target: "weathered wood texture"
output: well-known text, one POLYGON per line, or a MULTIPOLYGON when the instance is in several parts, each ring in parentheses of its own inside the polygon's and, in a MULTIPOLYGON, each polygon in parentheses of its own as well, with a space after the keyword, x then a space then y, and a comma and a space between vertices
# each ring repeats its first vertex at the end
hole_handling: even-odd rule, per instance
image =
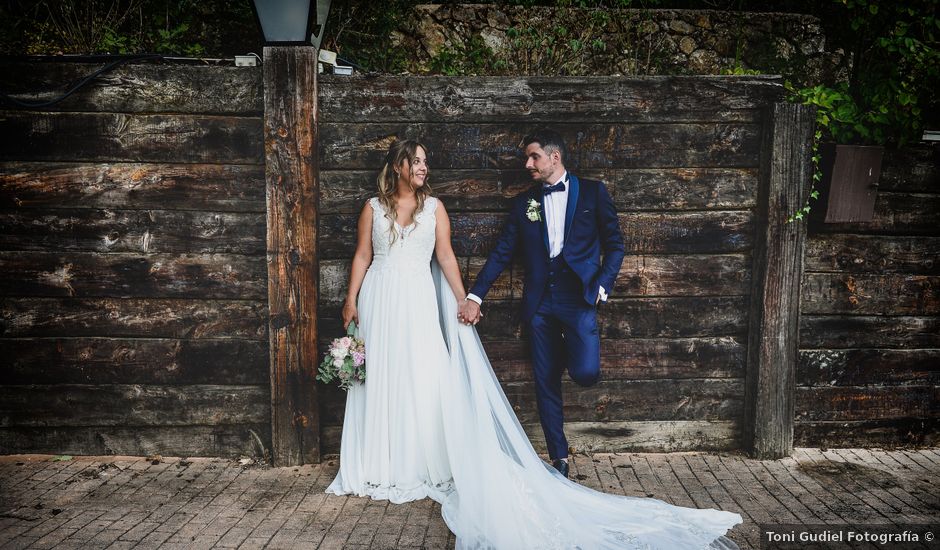
POLYGON ((787 224, 788 213, 802 205, 807 194, 812 172, 810 148, 814 127, 815 110, 801 105, 778 103, 770 108, 765 126, 761 176, 758 198, 758 229, 755 244, 749 321, 744 430, 746 447, 759 458, 783 458, 793 451, 793 395, 800 301, 800 275, 803 269, 804 224, 787 224))
MULTIPOLYGON (((261 116, 263 107, 262 72, 261 67, 202 66, 163 64, 127 64, 96 77, 93 83, 55 106, 53 110, 72 112, 90 111, 95 112, 178 113, 201 114, 205 113, 261 116)), ((0 75, 0 88, 18 100, 32 102, 47 101, 57 98, 74 83, 100 69, 104 64, 30 61, 26 62, 4 62, 4 70, 0 75)))
MULTIPOLYGON (((569 167, 588 169, 614 168, 687 167, 757 167, 760 142, 760 124, 715 122, 642 124, 632 123, 589 124, 565 122, 551 125, 564 138, 570 149, 569 167)), ((418 136, 433 151, 430 166, 449 169, 516 169, 524 163, 519 145, 525 135, 539 125, 530 123, 419 123, 413 122, 352 124, 336 122, 327 122, 320 125, 321 138, 320 157, 323 161, 323 168, 328 170, 349 169, 368 170, 380 166, 389 144, 400 136, 418 136)))
POLYGON ((688 121, 758 121, 760 107, 782 97, 781 78, 773 76, 741 77, 709 77, 705 76, 648 78, 638 77, 501 78, 495 77, 411 78, 390 77, 356 78, 324 76, 320 98, 324 122, 502 122, 507 120, 549 123, 569 121, 592 125, 612 121, 665 122, 688 121))
POLYGON ((260 459, 270 438, 270 422, 266 420, 260 423, 231 425, 214 423, 210 425, 180 426, 129 426, 61 427, 55 426, 0 428, 0 448, 6 453, 35 453, 81 455, 170 456, 210 456, 235 458, 250 456, 260 459))
MULTIPOLYGON (((270 414, 265 197, 262 137, 261 69, 134 64, 103 75, 58 106, 40 111, 4 111, 0 117, 0 356, 7 358, 0 377, 3 405, 0 448, 4 452, 43 452, 79 454, 258 455, 270 448, 270 414)), ((69 83, 101 66, 87 63, 2 63, 0 86, 21 99, 51 99, 69 83)))
MULTIPOLYGON (((424 78, 324 76, 320 83, 320 254, 320 342, 325 342, 343 332, 339 319, 356 238, 356 220, 365 200, 375 195, 375 173, 389 144, 396 138, 417 137, 430 148, 430 184, 451 215, 454 245, 465 281, 473 281, 500 234, 511 199, 531 185, 519 147, 523 135, 547 122, 568 140, 569 166, 578 175, 604 180, 618 210, 628 254, 613 290, 611 302, 599 307, 603 381, 591 389, 565 385, 566 419, 572 444, 579 449, 636 450, 733 449, 741 446, 747 329, 758 187, 763 109, 782 97, 779 78, 674 77, 652 78, 424 78)), ((477 327, 500 381, 537 446, 543 445, 537 417, 527 339, 517 313, 524 274, 518 262, 504 272, 486 298, 484 321, 477 327)), ((337 452, 345 395, 334 388, 321 388, 324 452, 337 452)))
MULTIPOLYGON (((731 210, 727 211, 696 211, 636 212, 619 214, 620 226, 628 254, 664 253, 669 254, 687 253, 694 254, 745 252, 753 245, 753 214, 748 211, 731 210)), ((455 254, 462 256, 486 256, 494 246, 506 217, 503 212, 459 212, 451 215, 455 254)), ((356 215, 324 214, 321 219, 321 250, 323 259, 347 258, 355 247, 356 215)))
MULTIPOLYGON (((578 170, 580 175, 605 182, 619 212, 644 211, 715 209, 730 210, 751 208, 755 205, 757 174, 757 168, 679 168, 593 169, 578 170)), ((522 169, 501 169, 438 170, 433 165, 429 183, 450 213, 486 210, 507 211, 513 197, 531 186, 530 176, 522 169)), ((332 213, 357 214, 365 201, 375 195, 375 173, 367 170, 333 170, 321 172, 321 209, 332 213)))
POLYGON ((161 114, 114 113, 79 113, 0 111, 4 132, 0 134, 0 161, 35 161, 148 162, 257 164, 262 161, 261 122, 257 117, 161 114))
POLYGON ((114 209, 129 210, 171 208, 178 211, 239 212, 264 212, 264 168, 259 165, 194 164, 176 164, 49 162, 0 162, 0 207, 7 208, 57 207, 114 209))
POLYGON ((806 270, 803 279, 799 361, 797 365, 796 433, 800 445, 908 445, 935 442, 940 431, 940 413, 937 406, 940 358, 940 194, 940 146, 933 144, 886 152, 875 209, 875 219, 870 223, 834 224, 816 228, 807 243, 806 270))
POLYGON ((264 47, 264 137, 267 210, 267 258, 269 321, 272 444, 272 460, 276 466, 291 466, 320 461, 320 426, 315 379, 317 372, 317 333, 318 259, 317 236, 318 215, 317 102, 317 49, 310 47, 264 47))

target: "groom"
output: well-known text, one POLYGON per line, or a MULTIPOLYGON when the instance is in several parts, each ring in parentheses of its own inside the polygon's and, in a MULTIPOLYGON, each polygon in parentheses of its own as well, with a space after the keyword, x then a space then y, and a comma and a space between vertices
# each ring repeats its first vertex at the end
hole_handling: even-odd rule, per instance
POLYGON ((545 129, 526 137, 523 142, 526 158, 525 166, 537 184, 514 199, 508 220, 500 237, 459 312, 462 321, 475 324, 480 318, 480 305, 493 282, 511 262, 514 252, 521 255, 525 271, 522 305, 522 318, 529 333, 539 415, 552 463, 564 476, 568 476, 568 443, 564 434, 561 383, 564 370, 578 385, 591 386, 598 381, 600 374, 599 336, 595 308, 599 301, 606 302, 624 257, 624 247, 614 204, 602 182, 578 178, 565 169, 567 155, 564 142, 556 132, 545 129))

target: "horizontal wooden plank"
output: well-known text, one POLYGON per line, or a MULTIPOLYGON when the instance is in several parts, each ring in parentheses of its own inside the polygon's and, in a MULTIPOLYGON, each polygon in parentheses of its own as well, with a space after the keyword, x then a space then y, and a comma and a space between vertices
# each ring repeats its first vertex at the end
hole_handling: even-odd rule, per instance
MULTIPOLYGON (((621 340, 603 339, 601 343, 601 367, 603 379, 611 380, 633 380, 699 378, 738 378, 744 376, 745 348, 745 339, 737 337, 714 337, 710 338, 683 338, 671 339, 641 338, 621 340)), ((519 339, 509 340, 483 340, 483 346, 497 376, 503 383, 532 381, 532 374, 528 341, 519 339)), ((322 355, 326 352, 326 341, 320 346, 322 355)))
MULTIPOLYGON (((741 449, 741 429, 738 421, 636 421, 614 422, 565 422, 564 427, 569 446, 574 453, 637 452, 731 451, 741 449)), ((534 423, 523 426, 537 452, 547 452, 544 435, 540 425, 534 423)))
POLYGON ((129 209, 194 210, 221 212, 265 212, 265 182, 263 166, 211 164, 73 163, 51 162, 0 162, 0 208, 108 208, 129 209))
POLYGON ((78 455, 179 456, 183 457, 198 456, 238 458, 244 456, 260 457, 259 446, 251 431, 258 436, 264 448, 270 449, 270 421, 250 424, 200 426, 162 426, 42 427, 14 427, 0 428, 0 448, 5 453, 37 453, 78 455))
MULTIPOLYGON (((746 297, 662 297, 614 299, 598 308, 598 321, 601 339, 642 338, 672 338, 738 336, 746 335, 747 323, 746 297)), ((485 300, 483 306, 484 318, 476 327, 483 338, 490 339, 516 339, 522 337, 523 332, 520 322, 519 303, 506 300, 485 300)), ((332 338, 345 333, 341 326, 340 307, 335 305, 321 307, 318 311, 318 327, 320 338, 332 338)))
MULTIPOLYGON (((569 151, 567 166, 572 169, 679 167, 757 167, 760 141, 760 125, 744 123, 626 124, 597 122, 593 124, 554 124, 553 129, 559 132, 566 141, 569 151)), ((409 123, 362 123, 356 124, 325 122, 319 125, 321 170, 376 170, 380 168, 390 143, 406 137, 419 137, 428 148, 430 167, 443 169, 517 169, 525 165, 520 144, 524 136, 535 129, 535 125, 511 123, 487 123, 477 124, 455 123, 409 123)))
MULTIPOLYGON (((745 252, 752 247, 754 217, 750 211, 702 211, 698 212, 631 212, 619 214, 620 227, 627 252, 634 254, 695 254, 745 252)), ((506 219, 506 213, 464 212, 450 215, 454 252, 460 256, 487 256, 495 245, 506 219)), ((355 248, 357 216, 345 214, 325 214, 320 217, 320 252, 323 259, 351 258, 355 248)))
MULTIPOLYGON (((750 290, 750 257, 743 254, 722 255, 695 255, 627 256, 622 266, 612 294, 618 297, 653 296, 720 296, 747 295, 750 290)), ((325 304, 342 304, 347 296, 350 260, 336 260, 323 260, 320 265, 320 301, 325 304)), ((525 271, 519 265, 513 265, 496 280, 487 295, 487 299, 521 299, 525 271)), ((486 259, 478 257, 459 259, 465 280, 473 280, 482 268, 486 259)))
MULTIPOLYGON (((263 108, 263 95, 260 67, 241 67, 213 65, 153 64, 138 63, 123 65, 98 76, 94 81, 57 105, 50 110, 81 111, 158 112, 261 115, 263 108)), ((0 86, 5 92, 22 101, 38 102, 56 99, 72 84, 101 68, 104 64, 69 61, 22 61, 8 60, 0 64, 0 86)))
POLYGON ((870 273, 902 273, 924 275, 940 275, 940 237, 912 236, 892 236, 837 234, 811 235, 807 240, 804 271, 829 272, 870 273))
POLYGON ((940 188, 940 144, 932 144, 909 145, 903 148, 886 150, 882 165, 882 172, 879 182, 879 191, 919 192, 936 193, 940 188))
MULTIPOLYGON (((621 422, 566 422, 564 427, 569 446, 577 453, 625 452, 733 451, 740 448, 741 435, 739 423, 730 421, 625 421, 621 422)), ((339 454, 342 426, 324 426, 321 431, 321 442, 324 453, 339 454)), ((540 424, 528 424, 523 426, 536 451, 543 454, 548 451, 540 424)))
POLYGON ((264 257, 219 254, 213 255, 126 254, 18 252, 0 252, 0 269, 6 276, 0 280, 0 296, 33 297, 69 296, 78 297, 157 297, 264 300, 267 296, 267 269, 264 257))
POLYGON ((761 106, 783 99, 781 78, 774 76, 658 76, 632 77, 612 76, 590 77, 516 77, 368 76, 340 77, 324 75, 319 84, 320 116, 327 122, 439 121, 505 122, 576 122, 618 121, 635 122, 692 121, 759 121, 761 106))
MULTIPOLYGON (((578 386, 565 377, 563 381, 564 415, 567 421, 578 422, 636 421, 715 420, 738 421, 743 413, 743 379, 625 380, 603 380, 594 386, 587 388, 578 386)), ((514 382, 502 384, 508 400, 522 424, 539 422, 533 383, 514 382)), ((332 386, 321 391, 321 422, 325 425, 338 425, 342 423, 345 406, 345 393, 332 386)))
POLYGON ((263 135, 261 118, 193 115, 135 115, 115 113, 68 113, 0 111, 0 160, 34 161, 109 161, 246 164, 263 164, 263 135))
MULTIPOLYGON (((686 379, 682 380, 603 380, 594 386, 587 388, 580 387, 568 380, 563 381, 564 413, 566 419, 572 421, 673 420, 738 420, 743 413, 743 379, 686 379)), ((539 421, 535 398, 534 383, 509 383, 504 386, 508 398, 521 422, 534 423, 539 421)))
MULTIPOLYGON (((603 181, 619 211, 643 210, 720 209, 745 209, 754 207, 756 198, 757 172, 756 168, 663 168, 659 169, 590 169, 578 172, 578 176, 603 181)), ((511 199, 532 185, 531 176, 523 169, 495 169, 451 170, 431 170, 429 184, 449 212, 458 212, 488 210, 508 211, 511 199)), ((325 170, 321 172, 320 205, 323 212, 354 214, 359 212, 367 199, 376 195, 376 171, 352 170, 325 170)))
POLYGON ((140 384, 173 385, 204 384, 259 385, 268 384, 270 380, 268 343, 256 340, 220 339, 187 340, 148 338, 1 338, 0 343, 0 356, 10 358, 0 373, 0 384, 140 384))
MULTIPOLYGON (((603 378, 607 380, 633 380, 699 378, 738 378, 744 376, 745 352, 745 339, 733 337, 715 337, 709 338, 653 339, 602 339, 601 344, 601 369, 603 378)), ((483 343, 496 376, 504 383, 533 380, 529 349, 529 342, 524 340, 487 340, 483 343)))
MULTIPOLYGON (((521 298, 523 290, 524 274, 521 259, 517 257, 493 282, 486 296, 488 301, 501 300, 509 300, 514 298, 521 298)), ((466 262, 461 264, 461 275, 467 289, 471 288, 472 283, 485 265, 487 258, 478 256, 466 258, 466 262)))
POLYGON ((0 337, 75 337, 86 336, 177 338, 237 338, 268 342, 268 315, 266 301, 222 301, 175 299, 114 299, 110 298, 90 299, 64 298, 1 298, 0 303, 0 337))
POLYGON ((178 386, 156 385, 94 385, 57 384, 53 385, 0 385, 0 427, 114 426, 123 428, 133 426, 173 426, 247 424, 257 424, 270 422, 270 388, 266 385, 200 385, 178 386))
POLYGON ((837 448, 856 447, 880 447, 885 448, 919 446, 935 446, 940 444, 940 418, 895 418, 854 421, 797 421, 794 426, 794 437, 796 446, 837 448))
POLYGON ((940 193, 903 193, 879 191, 875 203, 873 220, 869 222, 814 224, 814 230, 827 233, 858 233, 904 235, 940 235, 940 193))
POLYGON ((751 260, 749 255, 740 254, 688 255, 639 256, 630 254, 625 258, 612 292, 617 296, 629 297, 638 296, 720 296, 747 295, 750 291, 751 260))
POLYGON ((704 211, 698 212, 640 213, 627 213, 619 215, 620 227, 628 254, 677 253, 685 253, 694 254, 740 252, 750 250, 753 245, 754 217, 750 211, 704 211))
POLYGON ((842 387, 838 386, 820 387, 797 386, 795 393, 795 421, 850 421, 918 417, 923 418, 940 416, 940 387, 934 386, 842 387))
POLYGON ((211 254, 221 253, 255 255, 265 255, 266 217, 264 213, 237 213, 158 210, 45 209, 0 211, 0 249, 5 250, 57 252, 114 252, 211 254))
POLYGON ((882 275, 832 273, 805 273, 803 278, 801 308, 802 314, 844 314, 853 313, 867 315, 940 315, 940 277, 936 276, 894 274, 882 275))
POLYGON ((849 349, 845 350, 807 349, 799 350, 796 374, 797 384, 807 386, 843 386, 911 384, 918 385, 931 384, 940 385, 940 349, 895 350, 889 349, 849 349))
POLYGON ((892 317, 849 315, 802 315, 800 319, 800 348, 859 348, 863 347, 886 348, 940 348, 940 317, 892 317))

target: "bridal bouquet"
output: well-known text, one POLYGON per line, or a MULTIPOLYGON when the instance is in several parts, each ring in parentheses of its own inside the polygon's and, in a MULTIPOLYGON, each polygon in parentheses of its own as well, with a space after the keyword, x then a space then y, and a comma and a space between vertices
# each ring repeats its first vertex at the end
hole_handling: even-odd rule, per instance
POLYGON ((354 321, 349 324, 347 331, 347 336, 333 340, 322 362, 319 366, 319 372, 316 379, 325 383, 330 383, 338 378, 340 388, 347 390, 352 384, 365 382, 365 349, 363 340, 358 337, 358 330, 354 321))

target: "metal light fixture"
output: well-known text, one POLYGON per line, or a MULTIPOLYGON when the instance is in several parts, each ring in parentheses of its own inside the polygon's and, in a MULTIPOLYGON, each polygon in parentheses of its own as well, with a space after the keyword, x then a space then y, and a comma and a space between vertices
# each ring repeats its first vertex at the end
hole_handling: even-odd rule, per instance
POLYGON ((325 27, 330 6, 331 0, 264 0, 253 0, 253 6, 256 17, 262 31, 266 45, 311 45, 319 49, 325 27))

